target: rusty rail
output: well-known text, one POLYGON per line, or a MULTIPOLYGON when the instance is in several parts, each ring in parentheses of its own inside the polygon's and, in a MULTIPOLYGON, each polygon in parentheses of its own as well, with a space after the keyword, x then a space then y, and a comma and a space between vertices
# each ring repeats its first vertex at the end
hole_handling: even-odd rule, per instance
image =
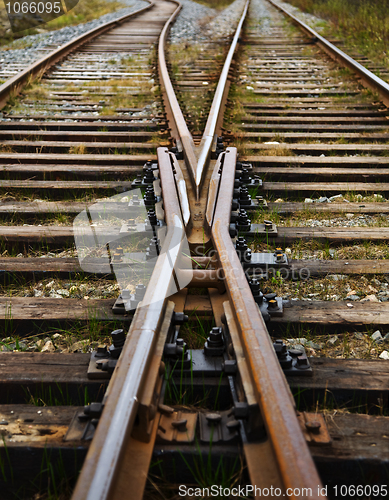
POLYGON ((9 98, 18 94, 24 87, 35 79, 40 79, 43 75, 47 71, 65 57, 75 50, 96 37, 128 20, 129 18, 134 17, 152 8, 154 4, 154 0, 144 0, 151 4, 136 11, 121 17, 113 21, 110 21, 87 32, 61 46, 37 61, 33 63, 25 69, 3 83, 0 87, 0 109, 5 107, 9 98))
POLYGON ((215 93, 204 131, 202 137, 199 148, 198 160, 196 168, 196 185, 200 190, 203 180, 205 171, 210 159, 211 152, 218 126, 221 126, 220 120, 222 119, 222 106, 227 97, 229 87, 227 84, 228 77, 233 57, 237 48, 243 24, 245 20, 249 4, 249 0, 247 0, 241 17, 223 67, 215 93))
POLYGON ((290 13, 283 7, 273 0, 268 0, 271 4, 286 15, 304 32, 325 52, 333 59, 339 63, 355 72, 360 78, 363 85, 368 88, 379 93, 380 96, 385 105, 389 106, 389 84, 384 81, 376 75, 360 64, 333 44, 327 40, 306 24, 290 13))
MULTIPOLYGON (((270 477, 293 499, 302 498, 297 492, 304 488, 311 488, 313 499, 319 498, 318 488, 321 483, 298 422, 292 396, 280 367, 260 311, 252 295, 239 259, 228 231, 235 176, 237 148, 228 148, 224 155, 222 172, 220 176, 221 156, 217 162, 211 180, 210 195, 201 192, 202 199, 208 199, 205 222, 211 230, 212 242, 216 251, 218 264, 224 275, 224 284, 220 285, 217 272, 209 271, 203 284, 223 292, 226 284, 227 297, 223 304, 235 350, 241 352, 246 359, 240 361, 240 366, 245 366, 241 373, 253 403, 259 405, 267 436, 263 443, 243 442, 252 483, 258 486, 268 485, 270 477), (273 475, 266 473, 270 463, 273 475)), ((161 358, 155 354, 161 337, 161 328, 166 311, 167 296, 177 277, 172 267, 179 259, 179 248, 173 255, 167 251, 174 239, 174 228, 185 229, 189 206, 186 191, 183 187, 184 177, 176 160, 165 148, 158 148, 158 160, 166 222, 168 230, 164 245, 153 273, 141 308, 137 309, 125 344, 104 400, 105 405, 72 500, 104 500, 120 498, 123 491, 118 486, 119 464, 126 456, 143 392, 150 382, 150 375, 161 358)), ((229 72, 249 4, 247 0, 244 10, 222 71, 200 146, 196 148, 180 108, 169 77, 164 53, 169 25, 179 13, 180 6, 176 0, 171 0, 178 5, 162 31, 158 47, 160 81, 172 131, 184 156, 186 170, 198 201, 205 173, 209 168, 211 151, 217 129, 221 122, 229 72)), ((146 416, 155 429, 159 413, 146 416)), ((195 270, 192 281, 194 285, 199 281, 195 270)), ((140 498, 142 487, 133 498, 140 498)), ((151 451, 153 442, 150 436, 151 451)))
MULTIPOLYGON (((244 21, 248 10, 249 0, 247 0, 222 70, 214 96, 204 132, 199 147, 195 146, 192 136, 188 128, 176 97, 166 64, 165 49, 169 25, 165 27, 160 38, 158 52, 159 75, 169 120, 172 125, 172 133, 182 149, 191 180, 195 193, 197 199, 199 199, 201 186, 204 176, 205 171, 209 162, 217 128, 220 122, 222 106, 228 92, 227 81, 231 65, 232 59, 238 46, 238 42, 244 21)), ((172 16, 173 20, 178 13, 178 10, 172 16)))
MULTIPOLYGON (((251 292, 245 274, 229 233, 230 214, 235 178, 235 167, 237 159, 237 148, 227 148, 218 191, 224 194, 218 197, 214 212, 212 228, 212 239, 225 280, 227 293, 239 332, 240 339, 249 368, 250 376, 275 458, 275 462, 284 491, 301 491, 301 488, 310 488, 313 493, 312 498, 319 498, 318 487, 321 483, 310 453, 297 419, 293 398, 285 378, 282 372, 269 335, 261 314, 251 292)), ((254 464, 255 454, 248 463, 252 483, 259 486, 263 480, 262 463, 254 464)), ((293 493, 287 496, 296 499, 301 497, 293 493)))
POLYGON ((131 324, 127 339, 104 400, 105 406, 91 446, 88 453, 73 496, 73 500, 104 500, 112 497, 120 461, 123 457, 135 420, 139 406, 140 395, 146 384, 151 382, 148 378, 152 359, 166 305, 166 301, 174 284, 173 268, 180 257, 177 242, 177 229, 185 230, 181 215, 181 210, 176 196, 171 196, 175 191, 175 183, 167 149, 158 147, 158 156, 162 191, 165 193, 165 219, 168 229, 161 252, 154 269, 144 298, 142 307, 138 308, 131 324))

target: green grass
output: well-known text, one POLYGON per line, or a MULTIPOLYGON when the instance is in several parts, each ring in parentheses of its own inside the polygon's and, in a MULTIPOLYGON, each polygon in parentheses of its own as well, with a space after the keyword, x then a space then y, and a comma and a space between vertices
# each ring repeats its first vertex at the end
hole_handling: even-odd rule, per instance
MULTIPOLYGON (((375 59, 381 64, 389 65, 389 59, 387 53, 389 45, 389 0, 366 0, 362 1, 348 0, 289 0, 290 3, 305 11, 321 17, 328 21, 324 32, 327 36, 331 34, 339 36, 355 46, 364 53, 375 59)), ((323 27, 323 23, 321 22, 316 26, 323 27)))
POLYGON ((178 475, 183 466, 187 469, 186 475, 190 474, 193 479, 188 487, 195 488, 209 488, 209 496, 204 489, 204 495, 198 498, 209 498, 222 499, 227 497, 218 495, 215 489, 211 496, 211 486, 216 484, 218 488, 232 488, 245 485, 244 474, 245 468, 241 454, 237 453, 236 457, 221 456, 219 459, 213 452, 213 444, 211 440, 207 451, 201 447, 197 438, 191 452, 185 454, 178 450, 178 458, 172 457, 168 462, 161 459, 152 462, 150 466, 146 491, 145 498, 180 498, 177 496, 178 484, 183 484, 182 479, 178 475), (167 480, 167 475, 172 476, 167 480))
POLYGON ((221 10, 225 8, 231 4, 235 0, 195 0, 195 2, 206 6, 212 8, 219 10, 221 10))
POLYGON ((28 386, 22 388, 25 394, 26 403, 29 404, 40 407, 45 406, 74 406, 78 405, 82 402, 85 406, 92 402, 89 396, 88 387, 80 387, 77 402, 73 399, 69 392, 67 385, 55 383, 54 388, 51 385, 47 386, 42 383, 41 386, 37 386, 33 392, 31 390, 28 386))

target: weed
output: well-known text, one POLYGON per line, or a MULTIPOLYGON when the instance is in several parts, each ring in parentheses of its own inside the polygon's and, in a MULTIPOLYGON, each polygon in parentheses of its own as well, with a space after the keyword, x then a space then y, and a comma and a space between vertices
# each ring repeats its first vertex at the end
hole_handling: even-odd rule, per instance
POLYGON ((64 386, 56 382, 53 386, 51 385, 48 386, 42 383, 40 387, 36 386, 33 394, 30 387, 22 387, 25 395, 26 403, 29 404, 40 407, 45 406, 73 406, 82 403, 86 405, 91 403, 87 387, 80 387, 78 393, 75 398, 70 394, 68 386, 64 386))
POLYGON ((69 153, 72 154, 86 154, 87 150, 86 145, 84 144, 80 144, 76 146, 71 146, 69 149, 69 153))
POLYGON ((208 454, 204 457, 199 444, 196 440, 196 453, 193 453, 191 457, 191 463, 186 459, 184 455, 180 452, 181 457, 188 469, 198 485, 204 488, 206 488, 213 484, 217 484, 224 488, 230 488, 239 483, 242 477, 243 470, 243 466, 240 455, 238 455, 233 463, 226 464, 222 455, 219 460, 216 467, 212 456, 212 438, 211 440, 208 454))
POLYGON ((387 54, 389 43, 389 4, 388 0, 368 0, 361 2, 356 2, 353 0, 291 0, 291 3, 305 11, 313 13, 326 19, 324 34, 335 36, 339 36, 346 40, 349 46, 355 45, 365 54, 379 62, 388 65, 389 61, 387 54))

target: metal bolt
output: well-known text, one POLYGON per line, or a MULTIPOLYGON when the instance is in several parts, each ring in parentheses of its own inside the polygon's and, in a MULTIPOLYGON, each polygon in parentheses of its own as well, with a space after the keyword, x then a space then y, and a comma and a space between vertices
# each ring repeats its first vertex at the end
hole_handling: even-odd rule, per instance
POLYGON ((112 259, 111 257, 112 262, 116 262, 117 263, 122 262, 122 254, 121 254, 117 252, 116 252, 112 255, 112 259))
POLYGON ((135 300, 140 302, 144 298, 146 290, 146 286, 142 284, 138 284, 137 286, 136 284, 135 295, 135 300))
POLYGON ((321 423, 318 421, 308 421, 306 422, 305 423, 305 427, 310 431, 314 433, 318 433, 321 426, 321 423))
POLYGON ((156 198, 154 191, 153 186, 148 186, 145 193, 144 202, 146 207, 152 207, 156 202, 157 201, 156 198))
POLYGON ((286 348, 286 347, 282 339, 276 339, 273 345, 278 355, 278 353, 280 353, 285 352, 286 348))
POLYGON ((239 202, 240 206, 251 206, 251 198, 249 194, 248 190, 246 186, 242 186, 240 189, 239 198, 239 202))
POLYGON ((305 357, 300 356, 298 357, 297 358, 297 364, 298 364, 300 368, 308 367, 308 359, 304 356, 305 357))
POLYGON ((185 432, 187 428, 186 426, 187 424, 187 419, 179 419, 181 420, 176 420, 171 423, 171 426, 175 429, 180 432, 185 432))
POLYGON ((242 183, 246 184, 250 183, 251 179, 249 172, 247 168, 242 168, 242 173, 240 179, 242 183))
POLYGON ((302 353, 302 351, 298 349, 290 349, 288 350, 290 355, 294 358, 298 358, 302 353))
POLYGON ((251 224, 251 220, 248 217, 246 210, 243 209, 239 211, 239 225, 246 225, 251 224))
POLYGON ((132 204, 135 206, 139 206, 140 204, 140 200, 138 195, 134 194, 132 198, 132 204))
MULTIPOLYGON (((153 183, 155 179, 152 168, 147 168, 145 174, 145 175, 143 178, 143 183, 146 184, 153 184, 153 183)), ((151 166, 151 163, 150 164, 151 166)))
POLYGON ((213 343, 218 343, 218 345, 221 343, 223 343, 222 332, 222 328, 220 327, 213 327, 209 335, 209 336, 208 340, 212 342, 213 343))
POLYGON ((167 405, 161 404, 159 404, 158 407, 159 411, 162 413, 169 415, 174 413, 174 408, 171 407, 167 405))
POLYGON ((205 416, 209 424, 217 424, 222 420, 222 416, 220 414, 216 413, 207 413, 205 416))
POLYGON ((240 261, 243 262, 247 263, 251 261, 252 252, 251 251, 248 247, 245 237, 239 236, 236 242, 236 250, 238 254, 240 261))
POLYGON ((274 299, 272 299, 268 301, 268 309, 271 310, 277 310, 279 308, 278 305, 277 301, 274 299))
POLYGON ((137 176, 135 180, 134 180, 132 184, 135 185, 141 185, 142 183, 142 174, 137 174, 137 176))
POLYGON ((95 357, 100 358, 104 358, 108 356, 108 352, 107 347, 106 345, 102 346, 98 346, 97 349, 95 356, 95 357))
POLYGON ((258 280, 255 278, 249 282, 249 285, 255 301, 257 304, 261 304, 263 301, 263 295, 260 289, 260 285, 258 280))
POLYGON ((226 428, 227 426, 228 430, 233 431, 239 429, 240 425, 240 423, 239 421, 234 419, 226 423, 226 428))
POLYGON ((282 263, 284 260, 283 254, 276 254, 276 262, 278 263, 282 263))
POLYGON ((154 238, 151 238, 149 247, 147 248, 146 255, 146 259, 150 259, 154 258, 158 256, 160 252, 160 240, 156 237, 152 237, 154 238))
POLYGON ((237 362, 234 358, 234 360, 224 360, 222 363, 222 367, 223 371, 227 374, 235 374, 237 371, 237 362))
POLYGON ((118 348, 123 346, 126 338, 126 336, 123 329, 118 329, 116 330, 111 332, 111 335, 114 347, 118 348))
POLYGON ((220 327, 213 327, 207 339, 210 348, 211 347, 218 347, 223 345, 222 328, 220 327))
POLYGON ((137 225, 135 221, 135 219, 129 219, 127 225, 127 229, 130 231, 136 231, 137 227, 137 225))
POLYGON ((151 226, 156 226, 158 225, 158 221, 155 210, 149 210, 148 213, 148 219, 150 223, 151 226))
POLYGON ((258 206, 263 206, 265 204, 265 200, 264 200, 263 196, 258 196, 260 195, 256 196, 256 201, 257 199, 258 206))
POLYGON ((172 324, 177 325, 181 325, 187 322, 188 322, 189 317, 183 313, 181 312, 175 312, 173 313, 172 324))

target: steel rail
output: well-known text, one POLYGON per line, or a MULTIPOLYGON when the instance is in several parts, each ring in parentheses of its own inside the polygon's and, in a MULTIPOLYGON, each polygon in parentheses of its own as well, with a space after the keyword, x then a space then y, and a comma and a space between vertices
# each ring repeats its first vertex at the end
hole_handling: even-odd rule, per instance
POLYGON ((56 64, 62 59, 76 49, 105 32, 117 26, 131 18, 136 16, 152 8, 155 4, 154 0, 145 0, 149 5, 131 13, 92 29, 63 45, 36 61, 1 85, 0 86, 0 110, 7 104, 9 98, 18 94, 24 86, 31 82, 35 78, 41 78, 43 74, 56 64))
POLYGON ((313 29, 289 12, 283 7, 273 0, 268 0, 272 5, 281 11, 286 15, 301 29, 309 36, 312 37, 314 42, 333 59, 355 72, 360 78, 363 85, 372 90, 378 92, 383 101, 386 106, 389 106, 389 84, 384 81, 352 58, 319 34, 313 29))
POLYGON ((165 51, 169 27, 178 14, 181 8, 181 4, 177 1, 178 7, 162 30, 158 46, 158 67, 160 84, 166 111, 172 135, 176 140, 183 152, 186 163, 194 189, 195 185, 194 181, 196 174, 196 161, 195 145, 191 134, 188 128, 176 96, 169 74, 166 62, 165 51))
POLYGON ((253 297, 245 274, 229 233, 230 214, 235 180, 235 167, 237 159, 237 148, 227 148, 218 191, 224 194, 218 197, 215 207, 211 234, 213 243, 226 284, 226 288, 233 312, 236 318, 246 359, 248 363, 258 402, 265 425, 276 459, 280 476, 285 490, 294 491, 287 497, 297 499, 302 497, 294 493, 304 488, 311 488, 313 499, 322 498, 317 491, 321 482, 297 418, 293 398, 276 356, 272 342, 258 307, 253 297))
MULTIPOLYGON (((259 310, 253 298, 228 230, 235 175, 236 148, 229 148, 226 153, 219 189, 223 194, 215 203, 212 228, 212 238, 224 275, 232 311, 237 321, 244 351, 247 358, 256 393, 256 398, 262 411, 267 432, 277 463, 283 487, 293 489, 312 488, 312 499, 319 498, 317 487, 321 484, 296 416, 291 394, 279 365, 272 343, 259 310)), ((73 500, 107 500, 111 498, 120 463, 133 427, 139 406, 138 398, 146 384, 150 362, 158 337, 158 326, 162 320, 167 296, 175 277, 166 253, 161 253, 146 292, 143 307, 137 309, 124 348, 104 399, 105 405, 73 496, 73 500)), ((200 195, 201 181, 209 160, 214 136, 219 119, 230 67, 248 7, 247 1, 233 42, 224 65, 200 147, 196 148, 181 111, 167 71, 164 50, 169 25, 178 14, 180 6, 174 11, 161 33, 158 50, 160 83, 166 96, 167 110, 174 124, 173 131, 180 140, 187 168, 196 192, 197 200, 200 195)), ((180 227, 184 232, 184 224, 170 158, 166 149, 158 147, 158 159, 168 233, 164 245, 165 250, 172 242, 174 229, 180 227)), ((177 263, 179 256, 177 251, 173 260, 177 263)), ((292 493, 289 497, 297 499, 298 495, 292 493)))
MULTIPOLYGON (((172 130, 173 134, 180 142, 188 170, 195 193, 196 199, 199 199, 201 186, 206 168, 209 162, 213 143, 222 108, 223 100, 226 99, 226 86, 229 72, 233 56, 237 48, 242 27, 248 10, 249 0, 247 0, 244 8, 222 70, 214 96, 203 135, 199 146, 196 147, 180 107, 166 66, 165 49, 167 38, 168 26, 165 27, 160 38, 158 50, 159 71, 161 87, 166 95, 165 103, 168 113, 169 122, 173 124, 172 130)), ((178 13, 178 11, 171 15, 173 19, 178 13)))
POLYGON ((177 197, 170 194, 177 192, 167 148, 158 148, 159 164, 166 164, 167 157, 168 167, 160 170, 161 186, 165 195, 164 200, 165 219, 167 226, 167 233, 144 297, 142 307, 137 308, 124 346, 104 399, 105 406, 102 414, 73 495, 72 500, 105 500, 110 498, 118 472, 119 465, 136 418, 141 389, 147 384, 148 371, 158 336, 158 329, 162 319, 167 298, 171 289, 174 285, 174 275, 172 271, 180 257, 180 245, 177 245, 177 229, 181 229, 184 235, 184 225, 177 197))
POLYGON ((227 81, 233 57, 237 48, 239 39, 244 21, 248 10, 249 0, 247 0, 241 17, 223 67, 214 96, 206 124, 199 147, 200 152, 198 156, 198 160, 196 168, 196 185, 200 190, 206 168, 210 159, 212 147, 216 132, 222 106, 223 100, 227 98, 226 92, 227 86, 227 81))
MULTIPOLYGON (((181 245, 177 245, 177 228, 185 234, 181 211, 177 196, 171 194, 177 192, 168 149, 158 148, 159 165, 166 165, 160 172, 161 186, 164 198, 165 221, 167 225, 167 232, 143 300, 143 306, 137 308, 122 352, 104 398, 104 408, 72 497, 73 500, 106 500, 112 498, 122 459, 136 419, 141 391, 147 384, 147 378, 154 352, 158 339, 158 330, 161 324, 169 293, 175 284, 175 275, 173 271, 180 257, 181 245)), ((166 22, 164 29, 173 21, 181 6, 176 0, 167 0, 179 7, 166 22)))

